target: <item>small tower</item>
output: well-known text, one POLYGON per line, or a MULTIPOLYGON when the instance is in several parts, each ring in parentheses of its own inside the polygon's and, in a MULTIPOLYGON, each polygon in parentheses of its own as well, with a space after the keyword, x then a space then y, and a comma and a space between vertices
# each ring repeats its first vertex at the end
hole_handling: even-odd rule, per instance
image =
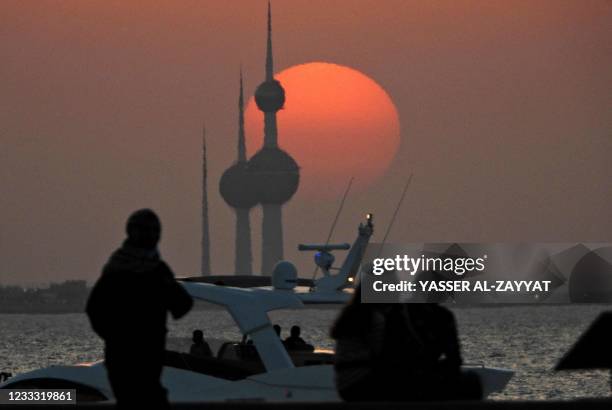
POLYGON ((258 202, 253 182, 253 176, 249 169, 246 156, 244 125, 244 104, 242 72, 240 78, 240 87, 238 105, 238 134, 237 161, 224 172, 220 180, 219 188, 222 196, 226 203, 235 210, 236 217, 235 240, 235 274, 252 274, 252 255, 251 244, 250 211, 258 202))
POLYGON ((203 126, 202 143, 202 219, 201 260, 201 275, 211 275, 210 260, 210 238, 209 227, 208 208, 207 185, 207 163, 206 140, 206 133, 205 126, 203 126))
POLYGON ((282 205, 291 199, 297 190, 299 182, 299 168, 295 160, 286 152, 279 148, 278 143, 277 121, 276 114, 283 106, 285 101, 285 92, 281 84, 273 78, 273 66, 271 20, 271 8, 268 2, 267 49, 265 71, 265 81, 259 85, 255 93, 255 100, 258 107, 264 114, 264 146, 249 160, 249 167, 253 174, 257 198, 263 209, 262 236, 262 274, 271 274, 274 266, 277 262, 283 259, 283 244, 282 205))

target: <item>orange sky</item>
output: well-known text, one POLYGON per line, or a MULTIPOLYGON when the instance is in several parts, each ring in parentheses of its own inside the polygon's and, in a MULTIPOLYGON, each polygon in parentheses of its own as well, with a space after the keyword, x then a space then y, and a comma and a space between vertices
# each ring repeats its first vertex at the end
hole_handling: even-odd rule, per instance
MULTIPOLYGON (((414 172, 414 181, 390 241, 609 241, 612 230, 609 155, 612 151, 611 80, 612 3, 608 1, 296 1, 273 1, 275 68, 279 70, 308 61, 329 61, 362 70, 383 86, 396 104, 402 126, 400 149, 385 180, 378 185, 349 199, 334 239, 351 242, 359 219, 365 211, 374 211, 382 233, 407 174, 414 172)), ((124 219, 132 209, 148 205, 159 211, 165 226, 161 251, 179 275, 196 273, 199 255, 199 216, 200 128, 205 118, 209 137, 214 271, 227 273, 232 269, 233 216, 218 196, 216 182, 235 154, 238 69, 242 62, 248 96, 263 78, 266 1, 5 1, 0 2, 0 188, 0 283, 42 283, 69 278, 95 278, 108 254, 122 240, 124 219)), ((304 273, 313 271, 308 256, 298 256, 294 246, 300 241, 323 241, 337 205, 334 199, 314 204, 296 200, 285 207, 286 253, 304 273)), ((253 212, 254 256, 259 257, 259 211, 253 212)))

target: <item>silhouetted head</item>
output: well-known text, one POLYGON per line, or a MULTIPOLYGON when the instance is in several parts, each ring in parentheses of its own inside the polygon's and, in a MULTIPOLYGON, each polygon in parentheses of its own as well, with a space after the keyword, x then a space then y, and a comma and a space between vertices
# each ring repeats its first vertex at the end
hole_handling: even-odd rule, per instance
POLYGON ((279 337, 280 337, 281 333, 281 327, 277 324, 276 323, 273 327, 274 330, 279 337))
POLYGON ((301 333, 301 329, 299 326, 295 325, 291 327, 290 333, 292 337, 299 337, 301 333))
POLYGON ((362 303, 361 299, 362 285, 361 280, 354 291, 352 298, 343 309, 333 325, 331 329, 331 338, 338 339, 342 337, 367 334, 371 331, 369 325, 372 314, 381 309, 383 309, 389 304, 377 303, 362 303))
POLYGON ((194 330, 193 333, 192 339, 194 343, 202 342, 204 339, 203 333, 202 330, 194 330))
POLYGON ((128 239, 128 243, 132 246, 145 249, 155 249, 161 237, 161 224, 157 215, 150 209, 142 209, 131 214, 127 221, 126 228, 128 239))

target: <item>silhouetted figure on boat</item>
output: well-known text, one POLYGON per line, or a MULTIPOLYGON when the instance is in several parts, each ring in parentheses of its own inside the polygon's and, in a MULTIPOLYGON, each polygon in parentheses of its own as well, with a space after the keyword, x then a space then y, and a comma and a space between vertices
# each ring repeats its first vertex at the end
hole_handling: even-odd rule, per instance
POLYGON ((121 247, 113 253, 104 267, 101 275, 91 292, 86 309, 93 329, 105 342, 105 363, 110 383, 116 398, 118 407, 131 408, 153 406, 157 408, 168 407, 166 391, 161 385, 160 380, 165 350, 167 313, 170 312, 175 319, 182 317, 190 310, 193 304, 192 298, 175 280, 171 269, 160 257, 157 248, 161 233, 161 224, 155 213, 147 208, 131 214, 127 222, 127 238, 121 247))
POLYGON ((280 325, 274 323, 273 328, 278 337, 281 338, 281 330, 282 330, 280 325))
POLYGON ((314 347, 303 340, 300 335, 301 333, 301 329, 299 326, 295 325, 290 328, 290 336, 285 339, 284 344, 287 350, 294 351, 314 351, 314 347))
POLYGON ((193 342, 190 349, 190 354, 197 357, 213 357, 212 351, 209 345, 205 340, 202 330, 193 330, 192 340, 193 342))
POLYGON ((347 305, 334 325, 331 334, 336 341, 336 383, 340 396, 347 401, 423 401, 479 399, 483 396, 478 376, 471 373, 463 373, 460 367, 462 362, 454 317, 449 310, 436 304, 402 304, 398 303, 384 304, 361 303, 361 289, 359 285, 351 302, 347 305))

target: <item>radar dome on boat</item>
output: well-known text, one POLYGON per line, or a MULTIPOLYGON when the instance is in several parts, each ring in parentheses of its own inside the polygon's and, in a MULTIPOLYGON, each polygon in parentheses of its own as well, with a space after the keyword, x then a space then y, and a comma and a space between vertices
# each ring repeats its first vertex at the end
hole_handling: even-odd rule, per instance
POLYGON ((283 289, 290 290, 296 287, 297 279, 297 270, 294 264, 288 261, 279 261, 275 266, 272 275, 272 284, 275 289, 283 289))

